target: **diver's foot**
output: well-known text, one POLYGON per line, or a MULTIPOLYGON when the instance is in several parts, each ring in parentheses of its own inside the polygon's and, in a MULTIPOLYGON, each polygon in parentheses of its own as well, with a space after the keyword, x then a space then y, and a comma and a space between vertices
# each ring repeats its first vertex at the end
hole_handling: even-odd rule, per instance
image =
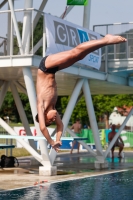
POLYGON ((127 39, 123 37, 116 35, 118 36, 108 34, 102 39, 106 39, 107 43, 107 45, 112 44, 122 43, 127 41, 127 39))

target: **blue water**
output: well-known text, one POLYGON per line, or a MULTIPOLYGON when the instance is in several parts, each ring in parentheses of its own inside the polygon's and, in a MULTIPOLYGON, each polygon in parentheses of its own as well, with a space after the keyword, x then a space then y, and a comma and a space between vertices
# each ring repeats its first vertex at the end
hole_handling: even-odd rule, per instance
POLYGON ((6 191, 0 192, 0 200, 133 200, 133 170, 128 170, 130 171, 116 173, 105 175, 98 176, 94 177, 86 178, 70 181, 61 182, 57 183, 49 184, 46 183, 44 186, 40 187, 40 186, 21 189, 10 191, 6 191))

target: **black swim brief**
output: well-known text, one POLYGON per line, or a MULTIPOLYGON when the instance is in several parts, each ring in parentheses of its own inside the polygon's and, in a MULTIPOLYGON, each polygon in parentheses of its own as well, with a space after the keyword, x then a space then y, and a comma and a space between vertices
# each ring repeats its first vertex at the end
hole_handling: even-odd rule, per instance
POLYGON ((49 73, 54 74, 58 71, 58 67, 51 68, 47 69, 45 66, 45 61, 48 56, 45 56, 41 61, 39 67, 39 69, 45 73, 49 73))

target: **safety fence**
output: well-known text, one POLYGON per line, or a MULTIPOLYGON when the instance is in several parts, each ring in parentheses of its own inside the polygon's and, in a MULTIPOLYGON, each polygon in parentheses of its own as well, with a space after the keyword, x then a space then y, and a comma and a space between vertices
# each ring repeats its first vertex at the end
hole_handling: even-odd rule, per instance
POLYGON ((133 22, 129 22, 127 23, 120 23, 108 24, 98 25, 94 25, 93 28, 94 31, 99 33, 103 36, 105 36, 107 34, 120 35, 126 38, 128 42, 115 45, 111 45, 107 47, 103 47, 102 50, 102 60, 104 60, 106 56, 108 57, 108 61, 110 59, 122 59, 133 58, 133 22), (104 54, 108 54, 106 55, 104 54))

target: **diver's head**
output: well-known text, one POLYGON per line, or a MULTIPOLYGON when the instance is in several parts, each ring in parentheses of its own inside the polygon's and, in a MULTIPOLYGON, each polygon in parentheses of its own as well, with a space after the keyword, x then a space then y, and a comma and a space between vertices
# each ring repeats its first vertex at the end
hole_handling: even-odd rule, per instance
MULTIPOLYGON (((44 113, 45 123, 46 126, 50 126, 56 119, 57 111, 55 110, 49 110, 49 111, 44 113)), ((35 120, 39 123, 39 119, 38 114, 35 116, 35 120)))

